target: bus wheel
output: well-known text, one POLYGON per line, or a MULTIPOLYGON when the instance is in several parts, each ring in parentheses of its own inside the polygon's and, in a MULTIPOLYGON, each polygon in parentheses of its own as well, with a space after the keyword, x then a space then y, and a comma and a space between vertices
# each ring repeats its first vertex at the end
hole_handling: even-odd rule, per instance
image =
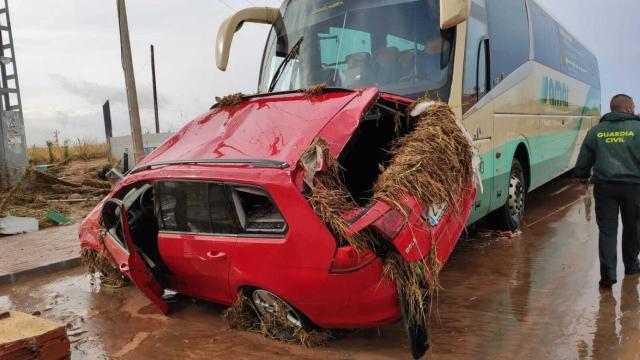
POLYGON ((523 221, 526 207, 526 182, 523 167, 518 159, 514 159, 512 165, 509 181, 508 198, 504 206, 496 210, 492 215, 492 224, 498 229, 512 231, 518 230, 523 221))

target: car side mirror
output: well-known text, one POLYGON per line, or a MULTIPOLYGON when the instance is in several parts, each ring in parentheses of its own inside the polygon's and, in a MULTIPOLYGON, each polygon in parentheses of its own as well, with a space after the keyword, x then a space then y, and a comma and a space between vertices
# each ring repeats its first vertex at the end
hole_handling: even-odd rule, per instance
POLYGON ((442 30, 445 30, 454 27, 468 19, 470 15, 471 4, 471 0, 440 0, 440 26, 442 30))
POLYGON ((263 7, 254 7, 241 10, 237 12, 224 21, 220 27, 218 32, 216 46, 216 62, 217 66, 220 70, 225 71, 227 67, 233 38, 235 34, 243 25, 246 22, 274 25, 280 18, 280 10, 277 8, 263 7))

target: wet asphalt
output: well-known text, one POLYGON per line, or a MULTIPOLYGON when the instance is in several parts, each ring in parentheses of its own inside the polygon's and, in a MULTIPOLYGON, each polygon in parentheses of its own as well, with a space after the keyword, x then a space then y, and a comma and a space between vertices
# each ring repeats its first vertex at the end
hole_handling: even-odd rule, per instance
MULTIPOLYGON (((567 179, 559 179, 530 194, 528 211, 521 235, 510 238, 500 238, 482 231, 471 233, 467 240, 462 240, 441 274, 442 289, 431 322, 432 347, 427 359, 640 359, 640 276, 624 276, 620 260, 618 282, 609 292, 598 289, 597 228, 591 197, 567 179)), ((39 312, 43 317, 66 323, 73 350, 72 359, 120 358, 125 359, 197 359, 212 358, 235 359, 259 359, 283 357, 302 359, 410 359, 408 344, 401 322, 384 328, 353 331, 324 347, 313 349, 279 343, 254 334, 228 330, 222 318, 223 306, 190 299, 181 300, 172 306, 172 314, 168 317, 162 316, 136 288, 110 289, 93 285, 81 268, 0 287, 0 306, 27 312, 39 312)))

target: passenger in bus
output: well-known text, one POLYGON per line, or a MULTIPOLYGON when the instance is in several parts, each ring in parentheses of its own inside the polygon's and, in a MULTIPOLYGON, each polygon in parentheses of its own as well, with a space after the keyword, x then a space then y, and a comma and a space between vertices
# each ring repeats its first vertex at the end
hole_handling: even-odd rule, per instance
POLYGON ((632 98, 626 95, 616 95, 611 102, 611 112, 603 117, 600 123, 589 131, 582 146, 575 168, 575 176, 586 184, 590 177, 593 184, 596 209, 596 217, 599 228, 599 252, 601 277, 600 288, 611 288, 617 281, 616 273, 617 263, 617 239, 619 215, 622 219, 622 255, 626 275, 640 274, 640 262, 638 258, 640 250, 640 117, 634 114, 635 106, 632 98))

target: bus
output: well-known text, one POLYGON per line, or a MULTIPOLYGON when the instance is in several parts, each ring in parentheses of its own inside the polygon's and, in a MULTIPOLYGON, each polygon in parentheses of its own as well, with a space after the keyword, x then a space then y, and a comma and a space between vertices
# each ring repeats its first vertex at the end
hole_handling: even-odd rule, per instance
POLYGON ((239 11, 223 23, 218 34, 216 54, 217 67, 224 71, 227 67, 233 34, 246 22, 269 24, 271 28, 264 50, 257 93, 287 91, 310 87, 317 84, 350 89, 377 87, 383 92, 417 99, 424 96, 448 102, 460 123, 468 130, 481 157, 480 170, 483 191, 477 195, 469 224, 487 217, 496 229, 517 230, 523 222, 528 193, 573 168, 586 133, 601 117, 601 101, 598 62, 594 55, 534 0, 285 0, 280 8, 250 8, 239 11), (295 61, 284 61, 294 50, 295 61))

